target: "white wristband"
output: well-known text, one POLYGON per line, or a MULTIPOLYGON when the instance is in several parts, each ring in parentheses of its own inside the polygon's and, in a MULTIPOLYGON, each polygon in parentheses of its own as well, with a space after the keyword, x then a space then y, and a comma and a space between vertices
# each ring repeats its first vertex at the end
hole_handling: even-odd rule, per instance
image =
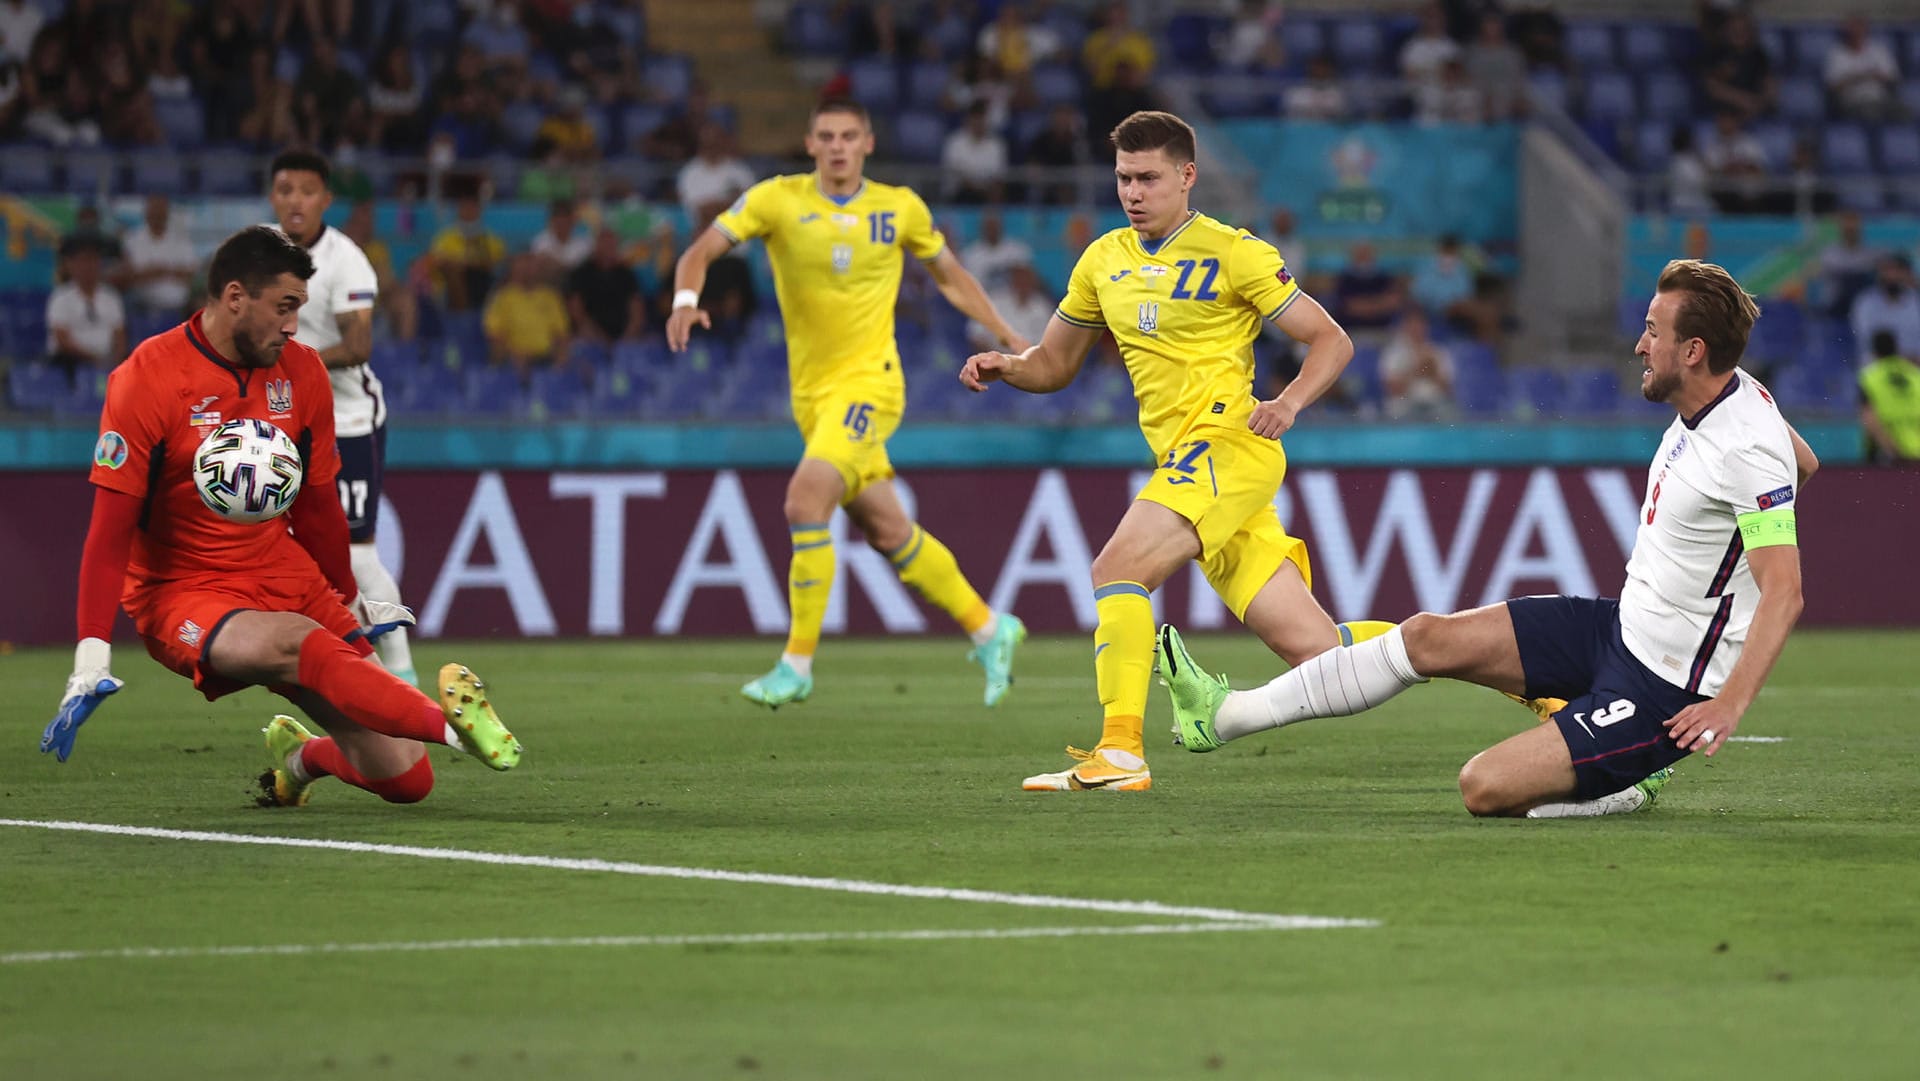
POLYGON ((673 310, 697 308, 699 303, 699 294, 696 290, 688 289, 680 289, 675 292, 672 303, 673 310))

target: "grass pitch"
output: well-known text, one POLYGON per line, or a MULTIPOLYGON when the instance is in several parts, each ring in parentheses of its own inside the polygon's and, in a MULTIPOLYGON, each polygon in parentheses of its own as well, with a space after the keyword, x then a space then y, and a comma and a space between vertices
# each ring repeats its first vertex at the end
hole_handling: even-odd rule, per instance
MULTIPOLYGON (((0 816, 609 861, 654 867, 655 875, 546 863, 507 866, 387 853, 0 828, 0 1078, 291 1078, 1526 1077, 1911 1077, 1920 1051, 1920 741, 1913 728, 1920 633, 1801 633, 1739 734, 1777 738, 1686 761, 1654 810, 1630 817, 1552 822, 1474 821, 1460 809, 1453 778, 1463 760, 1532 719, 1491 692, 1435 683, 1362 718, 1313 722, 1201 756, 1150 744, 1157 788, 1146 794, 1022 794, 1020 777, 1065 764, 1059 748, 1099 730, 1084 638, 1030 642, 1006 706, 981 708, 979 677, 955 641, 828 641, 812 702, 768 714, 734 693, 773 659, 768 642, 421 644, 422 669, 455 658, 474 666, 529 749, 521 769, 503 776, 437 751, 439 786, 426 804, 400 808, 328 781, 304 810, 256 809, 250 788, 264 761, 257 731, 280 701, 258 690, 212 705, 127 645, 115 668, 129 685, 88 724, 64 767, 34 749, 70 661, 65 649, 0 658, 10 705, 0 736, 0 816), (1373 928, 1179 930, 1214 923, 1188 914, 1023 906, 992 898, 848 892, 862 882, 1368 920, 1373 928), (661 875, 677 867, 843 880, 845 888, 661 875)), ((1248 637, 1197 638, 1195 655, 1247 686, 1279 669, 1248 637)))

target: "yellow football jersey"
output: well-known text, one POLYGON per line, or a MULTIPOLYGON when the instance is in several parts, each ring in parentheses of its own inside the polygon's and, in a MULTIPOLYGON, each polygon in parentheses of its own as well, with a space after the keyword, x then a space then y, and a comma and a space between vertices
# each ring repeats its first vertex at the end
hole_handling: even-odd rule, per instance
POLYGON ((756 184, 714 221, 714 226, 735 242, 764 237, 785 327, 792 395, 803 400, 850 378, 873 379, 899 384, 901 378, 894 319, 904 250, 927 262, 945 250, 945 238, 934 229, 928 206, 909 188, 867 181, 851 196, 836 198, 821 193, 816 174, 777 176, 756 184))
POLYGON ((1077 262, 1056 314, 1072 324, 1112 330, 1128 370, 1140 407, 1139 425, 1157 459, 1187 440, 1187 433, 1202 425, 1244 427, 1256 401, 1251 390, 1254 367, 1252 347, 1264 320, 1280 315, 1301 293, 1272 244, 1196 212, 1160 242, 1145 241, 1130 227, 1117 228, 1091 243, 1077 262))

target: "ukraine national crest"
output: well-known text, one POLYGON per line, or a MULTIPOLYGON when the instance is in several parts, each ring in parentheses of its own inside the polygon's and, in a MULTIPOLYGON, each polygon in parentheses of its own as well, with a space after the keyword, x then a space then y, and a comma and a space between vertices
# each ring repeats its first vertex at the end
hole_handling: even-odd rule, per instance
POLYGON ((1141 302, 1138 307, 1138 328, 1142 333, 1151 334, 1157 332, 1159 302, 1141 302))
POLYGON ((275 415, 291 413, 293 406, 293 390, 290 379, 277 379, 266 382, 266 393, 269 411, 275 415))

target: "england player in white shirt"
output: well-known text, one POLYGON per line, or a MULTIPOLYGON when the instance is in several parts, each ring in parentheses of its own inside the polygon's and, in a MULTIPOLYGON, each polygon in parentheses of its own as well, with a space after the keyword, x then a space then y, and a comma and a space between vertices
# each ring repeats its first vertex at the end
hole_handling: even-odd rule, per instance
MULTIPOLYGON (((284 151, 273 160, 269 173, 269 199, 280 230, 309 249, 316 269, 308 284, 309 301, 299 311, 296 339, 319 351, 331 378, 341 465, 337 487, 349 521, 352 569, 361 594, 368 600, 400 604, 399 586, 379 559, 375 543, 384 467, 386 408, 382 386, 370 363, 377 278, 369 260, 355 242, 322 221, 331 200, 328 162, 319 153, 284 151)), ((376 644, 383 665, 408 682, 417 681, 406 633, 404 627, 384 634, 376 644)))
POLYGON ((1567 698, 1553 721, 1504 740, 1468 761, 1458 779, 1467 810, 1478 816, 1564 817, 1630 812, 1648 805, 1678 760, 1697 749, 1711 755, 1732 735, 1775 663, 1803 606, 1794 514, 1796 492, 1819 464, 1761 384, 1736 367, 1759 309, 1724 268, 1678 259, 1663 270, 1635 354, 1645 360, 1640 389, 1647 400, 1671 404, 1677 413, 1652 461, 1622 598, 1529 597, 1451 615, 1418 614, 1377 639, 1322 653, 1261 688, 1237 693, 1196 666, 1174 628, 1162 628, 1157 662, 1174 700, 1177 737, 1191 751, 1208 751, 1241 736, 1305 719, 1358 714, 1431 677, 1450 677, 1529 698, 1567 698))

